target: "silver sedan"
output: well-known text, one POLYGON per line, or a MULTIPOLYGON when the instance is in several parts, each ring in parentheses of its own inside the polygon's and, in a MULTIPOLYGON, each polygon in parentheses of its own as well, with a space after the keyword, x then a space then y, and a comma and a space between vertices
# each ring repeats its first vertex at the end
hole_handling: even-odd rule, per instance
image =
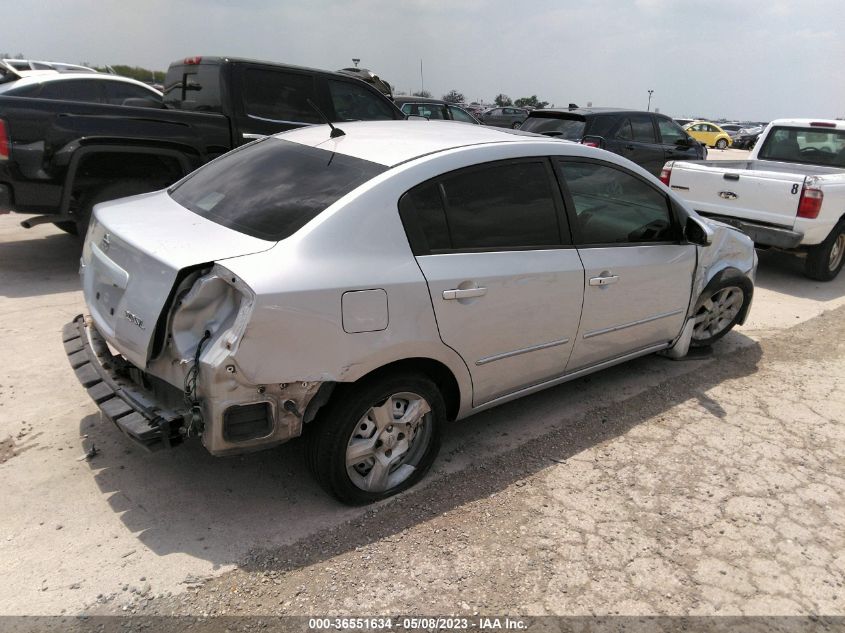
POLYGON ((731 227, 702 219, 649 173, 614 153, 548 138, 449 122, 345 122, 339 131, 316 125, 265 138, 211 162, 167 190, 98 205, 83 251, 82 277, 88 312, 65 326, 64 343, 76 376, 108 418, 131 439, 151 449, 174 446, 198 435, 211 454, 221 455, 262 449, 307 433, 309 462, 322 487, 346 503, 367 503, 396 493, 419 481, 435 459, 444 424, 647 353, 685 356, 690 346, 709 346, 746 318, 752 298, 756 258, 751 240, 731 227))

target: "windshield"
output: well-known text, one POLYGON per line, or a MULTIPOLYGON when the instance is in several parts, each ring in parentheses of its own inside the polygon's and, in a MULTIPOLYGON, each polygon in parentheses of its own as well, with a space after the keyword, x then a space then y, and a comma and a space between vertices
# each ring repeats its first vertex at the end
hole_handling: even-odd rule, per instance
POLYGON ((845 167, 845 130, 818 128, 810 129, 802 128, 774 127, 770 131, 758 153, 758 158, 768 160, 802 163, 823 166, 845 167))
POLYGON ((169 192, 176 202, 201 216, 239 232, 265 240, 278 241, 290 236, 340 198, 387 169, 384 165, 275 138, 269 137, 230 153, 202 167, 169 192))
POLYGON ((564 119, 555 117, 530 115, 522 124, 521 131, 544 134, 558 138, 575 141, 580 141, 583 136, 586 125, 584 118, 568 118, 564 119))

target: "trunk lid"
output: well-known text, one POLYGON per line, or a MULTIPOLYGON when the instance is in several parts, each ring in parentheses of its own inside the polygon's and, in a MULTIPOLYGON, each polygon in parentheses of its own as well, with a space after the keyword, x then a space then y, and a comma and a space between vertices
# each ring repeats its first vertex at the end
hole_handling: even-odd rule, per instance
POLYGON ((755 161, 732 161, 692 162, 682 161, 674 163, 670 183, 670 188, 691 204, 696 211, 752 220, 792 228, 795 221, 805 175, 793 165, 755 161))
POLYGON ((166 191, 161 191, 97 205, 84 247, 81 270, 85 300, 97 328, 107 341, 139 368, 146 367, 157 322, 181 270, 221 260, 268 250, 276 243, 243 234, 201 217, 173 201, 166 191))

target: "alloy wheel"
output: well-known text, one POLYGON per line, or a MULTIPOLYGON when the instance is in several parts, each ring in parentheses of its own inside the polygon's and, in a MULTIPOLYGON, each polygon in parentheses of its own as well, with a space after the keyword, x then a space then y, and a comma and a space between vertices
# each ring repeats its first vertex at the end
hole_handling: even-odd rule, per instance
POLYGON ((831 247, 830 255, 828 265, 830 271, 836 271, 842 262, 843 256, 845 256, 845 232, 840 232, 831 247))

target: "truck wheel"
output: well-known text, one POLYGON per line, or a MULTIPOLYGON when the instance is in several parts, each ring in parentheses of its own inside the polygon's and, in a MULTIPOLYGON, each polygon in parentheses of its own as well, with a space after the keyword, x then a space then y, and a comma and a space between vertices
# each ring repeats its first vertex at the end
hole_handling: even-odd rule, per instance
POLYGON ((347 386, 322 410, 314 428, 307 438, 309 467, 320 485, 328 492, 344 503, 352 505, 366 504, 388 497, 412 486, 424 476, 436 457, 440 443, 440 429, 446 415, 442 396, 434 383, 422 375, 407 374, 385 377, 358 385, 347 386))
POLYGON ((841 220, 834 228, 825 240, 820 244, 809 248, 805 264, 805 275, 813 280, 828 281, 834 279, 842 268, 845 261, 845 220, 841 220))
POLYGON ((724 139, 718 139, 716 143, 716 148, 722 150, 726 149, 727 145, 727 141, 724 139))
POLYGON ((87 232, 93 208, 98 203, 148 192, 153 191, 165 185, 155 182, 140 180, 125 180, 108 184, 99 188, 91 190, 85 194, 79 204, 76 222, 76 233, 83 242, 87 232))
POLYGON ((708 347, 724 336, 736 325, 747 299, 746 290, 734 280, 727 279, 712 288, 707 289, 698 300, 694 313, 694 322, 692 338, 690 343, 691 347, 708 347))

